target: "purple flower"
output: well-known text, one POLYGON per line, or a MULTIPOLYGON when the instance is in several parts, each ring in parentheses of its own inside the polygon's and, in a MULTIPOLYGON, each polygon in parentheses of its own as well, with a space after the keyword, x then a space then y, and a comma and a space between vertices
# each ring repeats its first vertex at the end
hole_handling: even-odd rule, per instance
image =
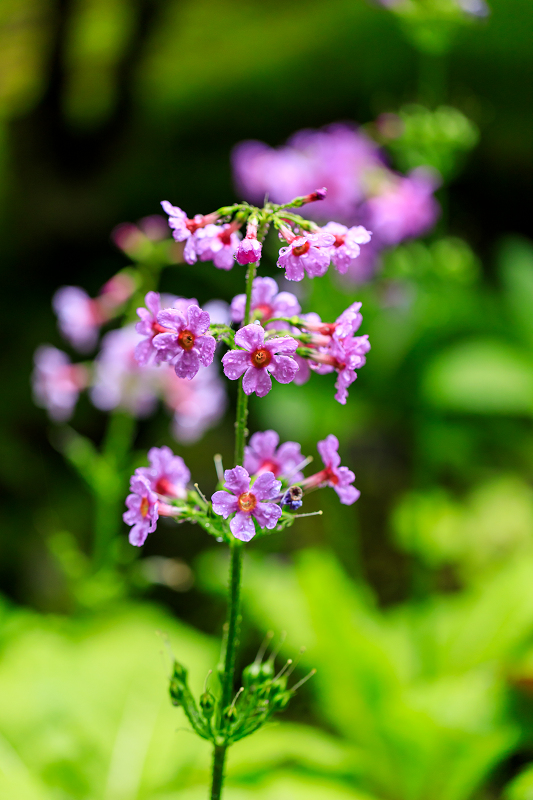
POLYGON ((360 312, 362 304, 361 302, 355 302, 346 309, 337 319, 334 324, 333 337, 338 340, 342 340, 349 336, 352 336, 360 327, 363 318, 360 312))
POLYGON ((303 473, 295 471, 304 461, 299 443, 287 441, 278 448, 279 436, 273 429, 263 432, 258 432, 252 435, 248 444, 245 449, 244 467, 250 474, 259 475, 269 471, 276 477, 285 477, 292 483, 300 482, 303 478, 303 473))
POLYGON ((100 326, 104 320, 101 317, 97 303, 80 287, 72 286, 63 286, 55 294, 52 302, 53 308, 58 317, 58 323, 60 331, 65 338, 74 348, 83 353, 89 352, 96 344, 100 326))
POLYGON ((438 217, 440 209, 433 196, 437 184, 434 176, 421 169, 416 169, 406 177, 392 175, 392 179, 380 194, 368 200, 370 227, 385 245, 393 246, 408 238, 419 236, 429 231, 438 217))
POLYGON ((329 222, 323 227, 323 231, 330 233, 335 237, 335 241, 331 247, 329 255, 332 263, 340 274, 345 274, 354 261, 360 254, 360 245, 368 243, 371 238, 371 233, 362 226, 355 226, 350 228, 335 222, 329 222))
POLYGON ((273 202, 284 203, 299 195, 304 195, 319 186, 327 186, 328 192, 325 199, 306 208, 305 213, 313 218, 323 220, 334 217, 352 224, 358 214, 360 204, 365 199, 368 176, 377 169, 383 169, 383 163, 378 146, 363 133, 354 126, 345 124, 334 124, 320 130, 301 130, 284 145, 276 150, 259 141, 244 141, 234 149, 232 158, 235 181, 239 192, 253 203, 261 202, 267 193, 273 202))
POLYGON ((210 320, 209 314, 195 305, 191 305, 183 312, 177 309, 165 309, 157 314, 157 323, 170 332, 160 333, 153 338, 153 345, 160 353, 161 361, 172 361, 176 374, 180 378, 192 379, 197 373, 201 365, 207 366, 212 363, 216 344, 214 337, 205 333, 209 330, 210 320))
POLYGON ((272 388, 271 373, 278 382, 285 384, 290 383, 294 378, 298 370, 298 366, 293 357, 299 343, 291 337, 281 337, 265 340, 265 332, 259 323, 254 323, 241 328, 235 335, 235 344, 244 350, 231 350, 225 354, 222 360, 224 374, 231 380, 237 380, 244 372, 243 383, 243 391, 248 395, 254 392, 260 397, 264 397, 272 388))
POLYGON ((42 345, 36 351, 34 357, 35 366, 32 377, 34 399, 37 405, 46 409, 53 420, 59 422, 69 419, 72 414, 81 390, 87 386, 88 378, 87 371, 84 366, 72 364, 68 356, 62 351, 49 345, 42 345))
POLYGON ((330 250, 335 241, 335 237, 331 234, 321 232, 310 234, 305 234, 294 238, 289 245, 280 249, 277 266, 286 270, 285 274, 286 280, 301 281, 304 277, 305 271, 310 278, 322 276, 326 273, 330 263, 330 250))
MULTIPOLYGON (((254 318, 263 323, 269 319, 278 316, 289 317, 299 314, 301 309, 298 299, 290 292, 279 292, 279 287, 275 280, 269 277, 263 278, 259 277, 254 279, 253 283, 251 301, 251 312, 254 318)), ((233 298, 231 305, 231 317, 234 322, 242 322, 245 314, 246 294, 240 294, 233 298)), ((279 327, 286 328, 286 323, 281 322, 268 324, 266 329, 274 329, 279 327)))
POLYGON ((224 488, 228 491, 216 491, 212 497, 213 511, 227 519, 231 514, 235 514, 230 523, 230 530, 235 537, 246 542, 251 540, 256 534, 254 518, 261 528, 274 529, 282 513, 280 506, 271 502, 263 502, 275 499, 279 494, 281 487, 281 482, 277 480, 271 472, 265 472, 257 478, 250 488, 251 480, 249 474, 245 468, 238 466, 224 472, 225 482, 224 488))
POLYGON ((331 434, 326 439, 317 443, 317 449, 323 461, 325 468, 318 473, 304 480, 301 485, 304 490, 318 486, 331 486, 337 493, 342 504, 351 505, 359 498, 360 492, 352 485, 355 479, 354 473, 346 467, 340 466, 340 457, 338 451, 339 443, 337 437, 331 434))
POLYGON ((129 540, 132 545, 141 546, 145 541, 149 533, 153 532, 156 528, 159 515, 158 510, 159 502, 157 496, 152 490, 146 477, 136 472, 130 479, 130 489, 132 493, 128 495, 125 502, 128 509, 123 515, 123 519, 126 524, 133 526, 129 534, 129 540))
POLYGON ((154 409, 157 402, 157 395, 161 372, 158 368, 153 366, 143 367, 136 361, 135 352, 138 336, 134 324, 108 332, 103 338, 101 350, 96 359, 91 396, 91 400, 97 408, 107 411, 119 407, 138 417, 148 416, 154 409))
MULTIPOLYGON (((151 363, 159 364, 164 359, 162 352, 154 346, 153 339, 157 334, 171 332, 158 323, 157 318, 158 313, 162 310, 160 294, 156 292, 151 291, 146 294, 145 299, 146 308, 141 307, 136 310, 140 320, 135 326, 136 332, 146 337, 135 346, 135 358, 140 365, 145 366, 151 363)), ((197 305, 197 299, 173 298, 171 300, 173 307, 185 314, 190 305, 197 305)))
POLYGON ((235 253, 239 245, 240 239, 236 232, 236 225, 233 223, 222 225, 209 224, 196 230, 193 236, 189 238, 184 249, 184 258, 187 263, 194 264, 198 259, 203 262, 212 260, 217 268, 229 270, 233 267, 235 253))
POLYGON ((148 482, 151 490, 156 494, 184 499, 187 495, 186 486, 190 479, 190 472, 180 456, 175 456, 170 447, 164 446, 160 448, 153 447, 149 451, 147 456, 151 467, 141 467, 136 470, 136 474, 145 478, 148 482))
POLYGON ((215 425, 224 414, 227 404, 227 397, 224 383, 221 379, 214 362, 208 367, 199 371, 195 378, 189 381, 178 378, 173 370, 162 370, 161 375, 162 387, 166 405, 174 412, 173 435, 179 442, 190 443, 194 442, 201 438, 205 430, 215 425))
POLYGON ((162 201, 161 206, 169 218, 168 223, 173 232, 173 238, 178 242, 186 241, 191 235, 191 220, 189 220, 186 214, 178 207, 173 206, 169 201, 162 201))
POLYGON ((333 357, 338 377, 335 386, 336 390, 335 399, 340 403, 344 405, 348 396, 348 387, 356 380, 357 376, 355 370, 363 366, 366 362, 366 354, 370 349, 370 345, 368 341, 368 335, 359 337, 347 338, 341 342, 333 338, 329 348, 329 354, 333 357))

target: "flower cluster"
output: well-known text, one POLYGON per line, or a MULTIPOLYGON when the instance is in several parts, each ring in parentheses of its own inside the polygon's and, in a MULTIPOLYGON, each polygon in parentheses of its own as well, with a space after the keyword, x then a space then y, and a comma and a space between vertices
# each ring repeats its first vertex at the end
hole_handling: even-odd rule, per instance
POLYGON ((279 446, 279 436, 274 430, 255 433, 245 451, 244 466, 239 465, 224 472, 224 480, 220 489, 213 494, 209 503, 198 489, 189 490, 190 473, 182 458, 175 455, 168 447, 152 448, 148 453, 149 467, 139 467, 130 480, 130 493, 126 500, 127 510, 123 516, 125 522, 132 527, 130 533, 130 543, 139 547, 145 542, 147 535, 155 530, 159 516, 170 516, 199 524, 212 534, 228 541, 232 536, 245 542, 266 530, 282 529, 293 523, 297 515, 290 513, 300 507, 306 492, 316 488, 329 486, 337 492, 341 503, 351 505, 359 498, 359 492, 353 485, 356 476, 347 468, 340 465, 339 442, 332 434, 316 445, 325 468, 305 479, 302 470, 311 460, 302 456, 300 445, 295 442, 286 442, 279 446))
POLYGON ((380 252, 409 238, 419 236, 429 231, 438 217, 439 207, 433 196, 439 182, 435 175, 422 169, 416 169, 406 176, 394 172, 386 164, 378 145, 358 128, 345 124, 335 124, 320 130, 303 130, 291 137, 285 146, 275 149, 259 141, 244 141, 236 147, 233 154, 233 166, 236 186, 253 203, 267 194, 276 203, 286 203, 292 196, 302 194, 314 185, 328 185, 328 193, 323 202, 307 206, 307 216, 322 222, 333 217, 345 224, 329 223, 320 231, 314 229, 304 241, 287 239, 288 247, 281 253, 279 265, 285 267, 289 280, 301 280, 304 270, 311 277, 323 274, 327 268, 326 249, 332 247, 322 234, 335 236, 336 256, 331 259, 338 271, 357 281, 368 279, 374 272, 380 252), (373 231, 372 243, 362 250, 359 260, 356 245, 368 243, 370 239, 364 229, 373 231))

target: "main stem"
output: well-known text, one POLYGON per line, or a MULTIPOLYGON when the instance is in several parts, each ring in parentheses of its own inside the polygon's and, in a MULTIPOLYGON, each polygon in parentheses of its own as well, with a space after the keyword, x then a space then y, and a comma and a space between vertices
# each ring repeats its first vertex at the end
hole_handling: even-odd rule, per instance
MULTIPOLYGON (((241 542, 235 538, 231 545, 231 552, 225 657, 224 658, 224 670, 221 681, 221 692, 219 724, 223 724, 223 712, 231 704, 234 688, 235 665, 239 631, 240 613, 240 597, 243 551, 241 542)), ((244 451, 247 434, 248 398, 243 391, 241 378, 239 382, 235 428, 235 465, 242 466, 244 459, 244 451)), ((215 745, 213 757, 211 800, 220 800, 223 786, 225 761, 227 749, 227 744, 215 745)), ((246 299, 244 325, 248 324, 250 320, 251 298, 253 282, 257 269, 257 263, 251 263, 248 268, 246 278, 246 299)))

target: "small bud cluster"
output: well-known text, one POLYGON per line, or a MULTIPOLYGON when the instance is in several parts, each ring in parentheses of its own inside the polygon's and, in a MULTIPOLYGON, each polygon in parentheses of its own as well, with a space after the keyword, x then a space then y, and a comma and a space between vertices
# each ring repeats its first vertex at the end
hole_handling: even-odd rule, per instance
MULTIPOLYGON (((263 660, 263 646, 255 661, 242 671, 242 685, 229 705, 222 707, 220 699, 207 689, 207 680, 202 694, 197 704, 188 686, 186 669, 175 660, 169 687, 170 698, 173 705, 182 707, 193 729, 199 736, 212 742, 217 746, 228 746, 255 732, 267 722, 276 712, 284 709, 296 692, 317 670, 313 670, 303 679, 289 688, 288 681, 296 666, 290 658, 276 674, 275 663, 275 651, 267 660, 263 660)), ((265 640, 269 642, 271 638, 270 633, 265 640)))

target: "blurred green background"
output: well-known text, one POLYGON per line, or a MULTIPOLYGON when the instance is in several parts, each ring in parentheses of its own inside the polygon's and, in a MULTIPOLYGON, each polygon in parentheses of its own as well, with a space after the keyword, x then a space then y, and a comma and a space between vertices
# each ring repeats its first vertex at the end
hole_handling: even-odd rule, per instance
MULTIPOLYGON (((419 0, 405 13, 360 0, 241 2, 234 0, 3 0, 0 9, 0 188, 4 339, 0 474, 5 496, 0 543, 0 795, 15 800, 189 800, 206 796, 209 748, 185 730, 185 717, 166 700, 167 671, 156 630, 167 632, 175 654, 190 667, 197 690, 214 664, 224 612, 225 560, 210 538, 195 527, 161 525, 140 554, 131 552, 122 529, 112 568, 94 573, 89 561, 94 525, 94 499, 77 471, 65 459, 45 412, 33 406, 29 381, 34 349, 44 341, 62 346, 49 300, 58 286, 75 283, 95 295, 102 283, 130 262, 109 240, 114 225, 158 212, 163 197, 193 213, 209 211, 234 199, 229 154, 236 142, 253 137, 277 146, 298 129, 349 119, 369 126, 379 115, 415 102, 432 110, 444 104, 462 111, 479 133, 479 143, 451 169, 438 196, 444 212, 432 235, 390 251, 377 278, 361 287, 342 285, 333 277, 307 283, 303 307, 332 320, 351 302, 361 299, 372 350, 345 407, 334 403, 331 383, 316 376, 305 387, 279 386, 251 408, 251 430, 273 427, 314 455, 316 440, 334 432, 363 496, 354 507, 341 507, 331 491, 311 496, 306 510, 322 508, 325 513, 251 545, 246 570, 241 666, 252 660, 266 628, 288 631, 284 657, 307 645, 297 677, 314 665, 319 669, 278 723, 237 745, 230 754, 227 800, 345 800, 533 800, 533 244, 528 240, 532 167, 531 47, 532 11, 529 0, 490 0, 491 14, 482 20, 450 11, 453 1, 419 0)), ((137 466, 152 445, 170 444, 183 457, 206 493, 215 486, 212 454, 232 458, 232 408, 223 422, 194 446, 175 445, 163 411, 140 424, 135 442, 137 466)), ((178 265, 165 268, 162 288, 179 295, 229 300, 242 289, 240 272, 178 265)), ((106 417, 83 399, 72 425, 99 446, 106 417)), ((430 141, 424 152, 442 167, 446 145, 430 141)), ((405 171, 407 150, 390 147, 391 164, 405 171)), ((411 149, 432 136, 415 130, 411 149)), ((263 273, 277 276, 273 260, 263 273)), ((127 469, 116 477, 126 489, 127 469)))

